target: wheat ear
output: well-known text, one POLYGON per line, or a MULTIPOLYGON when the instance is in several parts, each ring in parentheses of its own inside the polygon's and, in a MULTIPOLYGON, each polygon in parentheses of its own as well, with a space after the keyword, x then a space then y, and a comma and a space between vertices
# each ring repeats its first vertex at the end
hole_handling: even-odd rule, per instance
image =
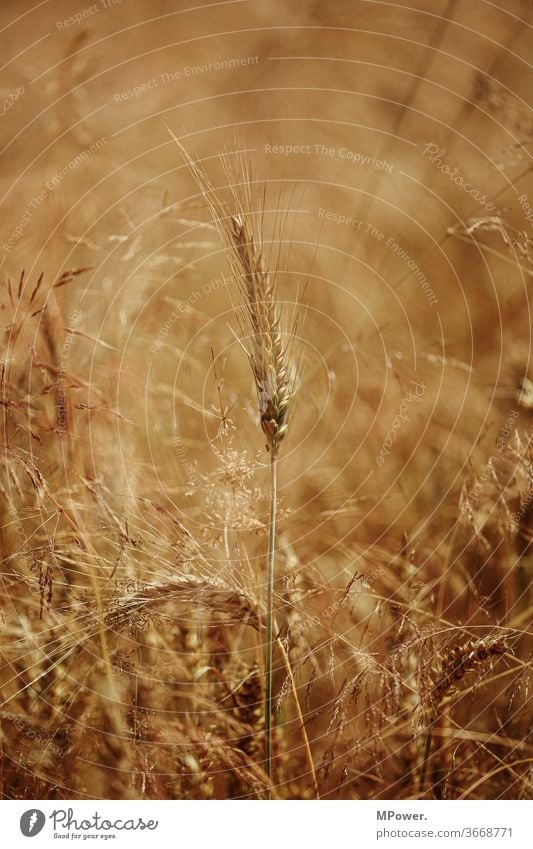
POLYGON ((466 674, 479 668, 493 657, 499 656, 507 652, 509 648, 505 640, 499 637, 485 639, 471 640, 459 646, 452 646, 442 658, 438 677, 431 691, 432 717, 426 737, 424 756, 420 781, 420 792, 424 790, 428 764, 431 751, 434 728, 438 719, 443 713, 442 703, 445 697, 453 692, 458 684, 466 674))
POLYGON ((281 310, 271 278, 266 269, 260 239, 255 237, 252 220, 245 209, 230 217, 231 227, 229 234, 232 240, 233 254, 240 268, 239 281, 244 304, 248 357, 256 386, 261 426, 267 441, 266 447, 270 454, 270 508, 267 577, 267 654, 265 666, 265 759, 267 775, 272 779, 272 729, 273 695, 274 597, 277 487, 277 463, 279 447, 287 431, 295 392, 295 370, 280 330, 281 310))

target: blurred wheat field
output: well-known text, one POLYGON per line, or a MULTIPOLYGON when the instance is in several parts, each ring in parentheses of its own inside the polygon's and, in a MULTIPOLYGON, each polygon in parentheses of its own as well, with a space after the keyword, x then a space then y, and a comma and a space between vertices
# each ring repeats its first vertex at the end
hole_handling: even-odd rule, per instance
POLYGON ((301 799, 532 799, 533 792, 531 728, 533 472, 530 416, 533 408, 530 303, 533 198, 531 84, 531 4, 522 0, 423 0, 406 4, 375 0, 178 2, 101 0, 91 6, 6 0, 0 10, 3 56, 0 132, 2 362, 0 780, 4 799, 301 799), (302 374, 278 466, 275 611, 273 773, 268 780, 264 752, 269 457, 258 421, 256 392, 240 335, 238 283, 205 196, 173 136, 229 204, 236 189, 247 197, 284 310, 303 304, 297 332, 302 374), (243 164, 229 182, 226 161, 243 164))

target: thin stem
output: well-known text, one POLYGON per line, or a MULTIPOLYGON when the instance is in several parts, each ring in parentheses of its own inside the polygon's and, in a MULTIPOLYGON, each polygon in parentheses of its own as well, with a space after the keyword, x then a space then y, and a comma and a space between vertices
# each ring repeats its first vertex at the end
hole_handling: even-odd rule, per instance
POLYGON ((307 759, 309 764, 314 793, 316 798, 320 800, 320 797, 314 764, 308 736, 295 682, 291 667, 289 658, 282 641, 277 638, 277 644, 282 656, 290 682, 299 723, 304 743, 307 759))
POLYGON ((419 788, 420 795, 424 792, 428 765, 431 752, 431 748, 433 736, 433 731, 436 720, 435 716, 430 723, 427 731, 425 743, 423 760, 420 777, 419 788))
MULTIPOLYGON (((268 552, 267 583, 267 630, 266 661, 265 668, 266 672, 265 691, 265 750, 266 772, 270 782, 272 779, 272 685, 273 663, 273 644, 274 640, 273 627, 274 566, 276 527, 277 473, 277 459, 275 451, 271 451, 270 478, 270 514, 268 552)), ((270 797, 270 789, 267 797, 270 797)))

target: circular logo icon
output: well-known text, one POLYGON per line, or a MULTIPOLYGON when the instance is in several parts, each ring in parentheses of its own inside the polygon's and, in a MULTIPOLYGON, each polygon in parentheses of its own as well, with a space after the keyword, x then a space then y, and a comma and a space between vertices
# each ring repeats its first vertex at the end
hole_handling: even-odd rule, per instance
POLYGON ((44 826, 46 821, 45 813, 37 809, 30 809, 23 813, 20 819, 20 829, 23 835, 27 837, 33 837, 40 833, 44 826))

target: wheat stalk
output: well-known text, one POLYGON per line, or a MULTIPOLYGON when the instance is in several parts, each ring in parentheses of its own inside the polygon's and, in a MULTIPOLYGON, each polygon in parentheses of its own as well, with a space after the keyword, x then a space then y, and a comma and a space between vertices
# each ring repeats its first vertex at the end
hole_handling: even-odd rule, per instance
POLYGON ((267 646, 265 692, 265 759, 267 776, 272 780, 273 647, 274 643, 274 617, 273 613, 275 566, 277 484, 277 463, 279 447, 287 431, 295 392, 295 370, 292 365, 288 347, 284 344, 281 329, 281 309, 271 277, 266 268, 260 239, 254 233, 254 222, 248 211, 242 207, 230 217, 228 234, 231 240, 233 265, 237 265, 238 278, 244 303, 244 325, 247 353, 256 387, 261 427, 267 439, 266 447, 270 454, 270 505, 267 580, 267 646))
POLYGON ((190 156, 173 133, 169 130, 206 199, 221 237, 229 249, 229 261, 240 291, 242 305, 238 313, 241 332, 241 341, 249 361, 257 394, 260 424, 266 439, 266 448, 270 455, 270 504, 267 570, 266 655, 265 666, 265 766, 268 777, 272 779, 273 656, 274 639, 274 596, 277 501, 277 462, 280 445, 287 432, 297 386, 297 359, 294 350, 297 326, 297 313, 287 322, 277 291, 276 276, 268 268, 263 245, 261 221, 264 204, 255 211, 250 170, 239 154, 223 155, 221 159, 230 194, 230 204, 212 184, 205 172, 190 156))

